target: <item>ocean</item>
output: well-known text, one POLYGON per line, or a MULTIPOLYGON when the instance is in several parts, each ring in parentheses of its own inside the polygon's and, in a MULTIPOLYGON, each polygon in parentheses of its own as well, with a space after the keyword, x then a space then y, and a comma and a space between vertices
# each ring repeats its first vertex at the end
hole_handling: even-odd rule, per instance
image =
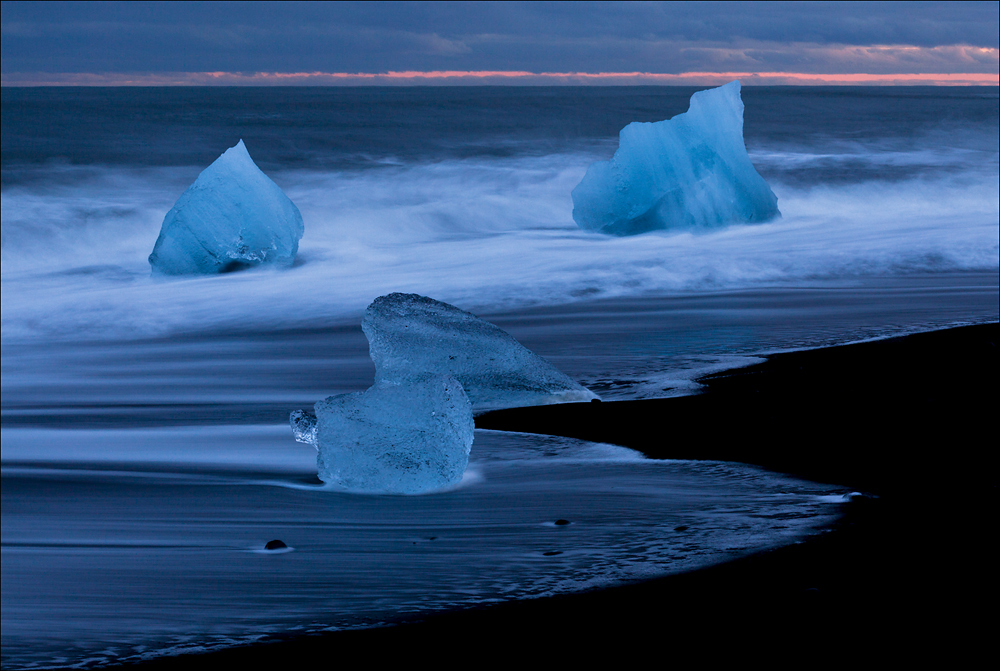
POLYGON ((317 481, 314 449, 293 440, 287 414, 332 394, 364 390, 374 379, 360 317, 373 298, 395 291, 417 293, 456 305, 499 326, 608 402, 698 393, 698 376, 752 363, 769 353, 855 342, 1000 319, 1000 93, 996 87, 746 87, 744 137, 751 160, 777 196, 781 217, 769 223, 610 237, 577 228, 570 193, 590 164, 614 154, 619 130, 632 121, 658 121, 686 111, 692 87, 347 87, 337 88, 2 88, 2 399, 2 661, 4 668, 85 667, 237 645, 270 636, 372 626, 447 609, 591 589, 686 571, 824 533, 852 493, 837 483, 814 483, 736 463, 651 460, 625 447, 526 434, 477 430, 465 479, 452 490, 416 496, 355 495, 334 491, 317 481), (151 278, 148 257, 165 214, 202 169, 241 139, 260 168, 300 207, 306 229, 293 267, 174 279, 151 278), (275 538, 290 546, 279 553, 262 549, 275 538))

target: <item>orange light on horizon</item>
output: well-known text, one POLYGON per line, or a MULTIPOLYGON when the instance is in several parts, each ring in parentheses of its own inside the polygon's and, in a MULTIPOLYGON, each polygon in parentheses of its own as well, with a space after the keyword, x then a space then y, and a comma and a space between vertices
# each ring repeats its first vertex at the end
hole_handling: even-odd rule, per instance
POLYGON ((537 73, 525 71, 390 71, 382 73, 312 72, 216 72, 128 73, 16 73, 0 75, 0 86, 170 86, 255 85, 357 85, 443 83, 453 83, 526 84, 540 85, 551 84, 710 84, 738 79, 745 85, 788 84, 797 85, 850 84, 892 85, 907 84, 952 85, 1000 85, 1000 73, 902 73, 884 74, 862 73, 732 72, 651 73, 647 72, 546 72, 537 73))

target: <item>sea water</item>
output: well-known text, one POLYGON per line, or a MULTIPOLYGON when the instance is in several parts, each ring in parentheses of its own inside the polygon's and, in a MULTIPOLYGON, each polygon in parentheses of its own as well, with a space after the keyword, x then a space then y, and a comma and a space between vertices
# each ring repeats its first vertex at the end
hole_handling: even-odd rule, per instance
POLYGON ((485 318, 607 401, 692 394, 699 374, 751 362, 767 352, 836 344, 998 319, 998 88, 744 88, 745 138, 751 160, 777 196, 782 219, 762 224, 616 238, 580 230, 573 221, 571 192, 591 163, 612 157, 620 129, 632 121, 659 121, 683 112, 694 89, 677 87, 540 88, 2 89, 2 655, 4 668, 96 664, 241 643, 271 633, 367 626, 436 610, 606 586, 687 570, 800 539, 834 520, 843 491, 836 483, 809 483, 737 464, 650 461, 622 447, 477 430, 466 476, 456 488, 418 496, 359 496, 328 490, 316 479, 315 450, 293 440, 287 414, 327 396, 367 389, 375 378, 360 320, 376 296, 398 291, 430 296, 485 318), (306 228, 294 266, 175 280, 152 277, 147 260, 165 214, 203 168, 242 137, 256 161, 300 209, 306 228), (290 546, 278 553, 262 550, 274 538, 290 546))

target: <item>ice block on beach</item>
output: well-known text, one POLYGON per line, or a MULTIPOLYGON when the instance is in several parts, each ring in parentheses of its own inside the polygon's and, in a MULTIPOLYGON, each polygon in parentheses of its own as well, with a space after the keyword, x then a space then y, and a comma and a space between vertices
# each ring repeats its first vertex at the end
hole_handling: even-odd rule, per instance
POLYGON ((466 468, 473 439, 474 424, 470 402, 460 384, 447 374, 411 377, 403 385, 381 380, 364 392, 331 396, 317 403, 314 438, 318 453, 318 476, 322 480, 356 492, 412 494, 442 488, 460 481, 466 468))
POLYGON ((743 139, 743 104, 738 80, 720 87, 697 92, 691 97, 689 110, 668 120, 652 123, 633 122, 621 130, 619 147, 610 161, 596 162, 589 167, 582 181, 572 191, 574 221, 582 228, 615 235, 632 235, 658 229, 709 228, 736 223, 764 222, 779 216, 776 196, 751 163, 743 139))
POLYGON ((294 261, 305 228, 298 209, 279 187, 258 168, 241 141, 229 149, 200 174, 196 180, 181 196, 165 217, 149 260, 154 273, 169 275, 208 274, 223 273, 259 265, 288 266, 294 261))
POLYGON ((369 305, 362 323, 376 370, 375 383, 365 392, 331 396, 315 404, 315 415, 299 410, 291 413, 290 422, 295 440, 313 445, 318 451, 317 463, 319 479, 355 492, 414 494, 459 483, 464 473, 473 440, 473 413, 498 408, 596 399, 595 395, 519 344, 515 339, 499 328, 453 306, 416 294, 393 293, 376 299, 369 305))
POLYGON ((414 375, 447 374, 458 380, 468 396, 476 413, 493 409, 567 402, 585 402, 597 398, 594 394, 524 347, 502 329, 454 306, 415 294, 394 293, 375 299, 367 309, 361 326, 370 343, 370 354, 376 368, 376 379, 402 383, 414 375))

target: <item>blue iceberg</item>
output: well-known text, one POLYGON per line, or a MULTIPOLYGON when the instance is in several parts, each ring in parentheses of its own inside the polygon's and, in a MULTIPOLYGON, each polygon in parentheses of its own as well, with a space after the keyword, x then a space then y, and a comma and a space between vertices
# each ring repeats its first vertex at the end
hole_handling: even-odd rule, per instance
POLYGON ((394 293, 375 299, 367 309, 361 326, 370 343, 370 353, 376 369, 376 379, 400 383, 414 375, 447 374, 459 381, 467 394, 476 414, 495 409, 572 402, 587 402, 597 398, 595 394, 559 371, 546 361, 523 346, 502 329, 452 305, 415 294, 394 293))
POLYGON ((304 229, 302 218, 298 209, 279 187, 258 168, 241 141, 229 149, 200 174, 196 180, 181 196, 165 218, 149 260, 154 273, 172 275, 223 273, 259 265, 289 266, 294 261, 304 229))
POLYGON ((313 445, 318 450, 317 465, 320 480, 355 492, 415 494, 458 484, 467 465, 474 434, 473 413, 498 408, 595 399, 595 395, 519 344, 515 339, 499 328, 453 306, 416 294, 393 293, 376 299, 367 309, 362 325, 376 369, 375 383, 365 392, 331 396, 315 404, 315 415, 301 410, 290 413, 290 424, 296 441, 313 445))
POLYGON ((743 139, 743 106, 738 80, 720 87, 698 92, 691 97, 689 110, 668 120, 652 123, 632 123, 621 130, 619 147, 611 160, 593 163, 572 193, 574 205, 573 218, 581 228, 616 235, 631 235, 659 229, 710 228, 735 223, 764 222, 779 216, 776 196, 751 163, 743 139))

